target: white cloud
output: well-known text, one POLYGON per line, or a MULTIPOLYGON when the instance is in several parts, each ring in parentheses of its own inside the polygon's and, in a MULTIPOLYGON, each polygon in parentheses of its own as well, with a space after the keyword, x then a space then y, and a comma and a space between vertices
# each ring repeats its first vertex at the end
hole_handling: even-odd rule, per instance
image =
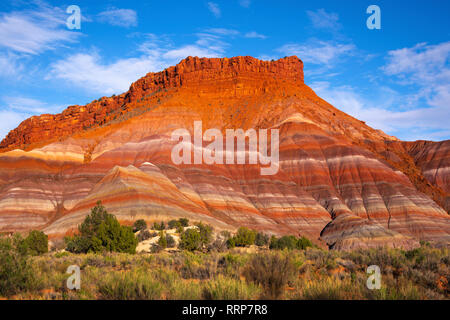
POLYGON ((325 29, 335 31, 341 28, 341 26, 339 22, 338 23, 339 18, 338 14, 334 13, 328 13, 323 9, 318 9, 320 10, 312 11, 307 11, 307 14, 310 20, 314 27, 318 29, 325 29))
POLYGON ((47 79, 53 78, 65 80, 78 86, 90 91, 108 95, 116 93, 120 93, 127 90, 132 82, 143 76, 150 71, 154 71, 156 66, 159 66, 159 61, 151 56, 144 56, 136 58, 122 59, 110 64, 103 63, 101 57, 97 54, 88 54, 80 53, 69 56, 67 59, 55 62, 51 67, 51 71, 47 79))
POLYGON ((239 2, 240 6, 244 7, 245 8, 246 8, 250 7, 251 3, 251 0, 240 0, 239 2))
POLYGON ((218 52, 213 51, 207 48, 203 48, 193 45, 189 45, 176 49, 170 50, 163 54, 163 58, 167 59, 178 60, 186 58, 187 56, 210 57, 218 57, 220 56, 218 52))
POLYGON ((159 71, 166 67, 177 63, 188 56, 211 57, 219 57, 224 51, 226 44, 216 37, 209 35, 200 34, 198 41, 194 44, 189 44, 174 48, 166 42, 152 36, 146 41, 140 45, 139 49, 142 55, 133 58, 121 59, 109 64, 102 61, 102 57, 97 53, 80 53, 72 55, 62 60, 57 61, 50 66, 51 71, 46 79, 61 79, 92 92, 108 95, 121 93, 129 89, 130 84, 146 74, 146 73, 159 71))
POLYGON ((119 9, 113 8, 102 12, 98 14, 99 21, 107 23, 115 26, 126 27, 134 27, 138 25, 137 14, 135 10, 129 9, 119 9))
POLYGON ((24 69, 24 65, 20 62, 20 57, 16 55, 9 52, 8 53, 2 54, 0 52, 0 76, 3 77, 9 77, 14 76, 16 80, 21 78, 21 74, 24 69))
POLYGON ((61 107, 56 105, 50 105, 44 102, 35 99, 24 97, 11 96, 2 97, 4 102, 5 100, 7 106, 9 110, 13 110, 21 112, 31 113, 35 114, 38 113, 42 114, 43 113, 54 113, 60 111, 61 107))
POLYGON ((428 104, 433 106, 444 105, 450 106, 450 41, 434 45, 428 45, 425 43, 420 43, 413 47, 394 50, 388 52, 387 63, 382 69, 386 74, 397 78, 401 84, 408 85, 414 85, 420 88, 428 104))
POLYGON ((69 31, 65 29, 65 22, 63 13, 59 8, 42 7, 34 11, 5 13, 0 16, 0 46, 16 52, 28 54, 37 54, 46 50, 50 50, 64 43, 70 42, 74 42, 81 33, 69 31))
POLYGON ((217 18, 219 18, 221 16, 221 12, 220 8, 218 4, 213 2, 208 2, 207 4, 208 8, 213 15, 217 18))
POLYGON ((315 82, 310 86, 315 90, 317 94, 337 108, 361 120, 365 121, 373 128, 380 129, 389 134, 394 135, 402 139, 407 140, 430 139, 449 139, 450 123, 443 119, 450 119, 450 108, 446 105, 441 105, 398 111, 398 104, 404 97, 388 88, 382 87, 377 95, 380 98, 376 100, 369 100, 365 98, 352 87, 342 86, 331 88, 329 82, 315 82))
POLYGON ((332 63, 334 63, 343 56, 349 55, 353 54, 356 48, 353 44, 346 44, 317 40, 313 40, 303 44, 287 44, 276 50, 286 55, 296 55, 304 62, 320 65, 324 65, 330 67, 332 63))
POLYGON ((205 32, 219 35, 228 36, 233 36, 238 35, 241 33, 238 31, 233 29, 219 28, 208 28, 210 29, 206 29, 205 32))
POLYGON ((389 51, 387 58, 388 62, 382 69, 387 75, 395 77, 400 83, 406 86, 410 85, 416 93, 410 96, 410 104, 413 105, 425 101, 431 108, 407 111, 412 115, 417 115, 417 123, 420 124, 425 121, 434 123, 438 131, 444 131, 449 129, 449 123, 445 120, 450 118, 450 41, 434 45, 428 45, 425 43, 420 43, 410 48, 405 48, 389 51))
POLYGON ((245 34, 245 37, 248 38, 254 38, 265 39, 268 37, 262 34, 260 34, 254 31, 251 32, 249 32, 245 34))
POLYGON ((8 134, 10 130, 12 130, 18 126, 22 121, 29 117, 29 114, 22 113, 9 110, 0 110, 0 140, 2 140, 8 134))
POLYGON ((450 70, 448 62, 450 55, 450 41, 434 45, 428 45, 425 43, 421 43, 411 48, 406 48, 394 50, 388 52, 388 63, 383 69, 387 75, 394 75, 402 77, 408 77, 410 81, 426 81, 439 82, 443 81, 450 82, 450 70))
POLYGON ((0 140, 2 140, 9 132, 15 128, 24 120, 35 114, 52 113, 61 112, 62 106, 50 105, 44 102, 32 98, 13 96, 7 96, 2 98, 3 102, 0 111, 0 140))

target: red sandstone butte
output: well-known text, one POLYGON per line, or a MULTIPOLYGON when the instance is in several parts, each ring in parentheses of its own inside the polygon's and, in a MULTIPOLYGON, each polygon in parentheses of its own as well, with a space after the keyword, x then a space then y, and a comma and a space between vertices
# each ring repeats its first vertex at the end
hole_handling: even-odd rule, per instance
POLYGON ((17 231, 39 228, 52 237, 59 237, 72 232, 99 200, 124 223, 141 218, 151 220, 184 217, 209 223, 219 229, 233 230, 242 225, 277 235, 286 234, 304 235, 335 249, 348 249, 381 246, 409 248, 417 246, 419 240, 450 244, 449 191, 450 141, 434 142, 428 141, 404 142, 375 129, 337 109, 319 97, 304 82, 302 61, 294 56, 274 61, 262 61, 251 57, 209 58, 188 57, 177 65, 157 73, 149 73, 131 85, 129 91, 117 96, 101 98, 84 106, 69 106, 62 114, 30 117, 10 132, 0 145, 0 231, 17 231), (193 132, 193 122, 202 120, 203 128, 234 129, 280 129, 280 169, 274 176, 260 176, 260 165, 173 165, 170 155, 174 143, 170 138, 174 129, 185 128, 193 132))

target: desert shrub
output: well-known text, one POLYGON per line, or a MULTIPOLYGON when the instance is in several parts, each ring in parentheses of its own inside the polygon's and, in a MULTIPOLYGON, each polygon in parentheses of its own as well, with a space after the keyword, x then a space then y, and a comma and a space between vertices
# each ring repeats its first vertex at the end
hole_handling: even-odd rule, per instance
POLYGON ((187 229, 181 234, 180 239, 180 245, 179 243, 180 248, 186 250, 190 251, 199 250, 201 249, 202 243, 201 236, 199 231, 195 229, 187 229))
POLYGON ((162 231, 160 231, 158 243, 159 246, 163 249, 167 248, 167 242, 165 233, 162 231))
POLYGON ((255 244, 256 232, 245 227, 240 227, 237 232, 237 234, 233 237, 235 246, 242 247, 251 245, 255 244))
POLYGON ((138 241, 133 232, 131 227, 121 226, 114 215, 108 213, 99 200, 95 207, 91 210, 91 214, 87 216, 82 224, 78 228, 79 234, 72 237, 66 237, 67 250, 76 253, 98 252, 105 251, 114 251, 118 252, 135 253, 135 251, 138 241))
POLYGON ((291 235, 287 236, 283 236, 279 239, 273 236, 271 239, 270 244, 270 249, 276 249, 280 250, 285 249, 289 249, 291 250, 296 248, 297 246, 297 238, 294 236, 291 235))
POLYGON ((114 273, 114 274, 106 277, 98 286, 98 291, 102 299, 109 300, 151 300, 160 299, 163 288, 159 282, 153 279, 148 273, 132 272, 126 272, 128 273, 120 274, 114 273))
POLYGON ((260 293, 260 288, 252 283, 247 283, 241 280, 235 279, 226 278, 220 275, 216 279, 206 282, 202 294, 203 298, 207 300, 244 300, 255 299, 260 293))
POLYGON ((189 220, 186 218, 181 218, 177 221, 179 221, 181 226, 184 227, 190 226, 189 225, 189 220))
POLYGON ((181 223, 177 220, 170 220, 168 223, 168 228, 171 229, 175 229, 179 227, 180 225, 181 227, 181 223))
POLYGON ((176 243, 174 238, 171 235, 167 234, 166 236, 166 240, 167 248, 171 248, 175 247, 176 243))
POLYGON ((353 251, 345 254, 344 257, 354 261, 357 264, 365 266, 370 265, 378 265, 381 269, 385 269, 387 267, 392 267, 397 269, 404 268, 406 264, 407 260, 404 254, 399 250, 391 249, 384 247, 378 247, 380 248, 367 249, 363 250, 363 249, 353 251))
POLYGON ((305 237, 303 236, 299 238, 297 242, 297 248, 303 250, 307 248, 308 247, 313 247, 313 246, 312 242, 308 239, 305 237))
POLYGON ((298 238, 292 235, 288 235, 286 236, 282 236, 281 238, 277 238, 274 236, 271 237, 269 247, 271 249, 280 250, 287 249, 291 250, 296 249, 304 250, 308 247, 312 247, 313 246, 312 242, 308 239, 304 237, 298 238))
POLYGON ((227 241, 222 239, 217 239, 211 243, 208 247, 208 251, 224 252, 227 248, 227 241))
POLYGON ((242 267, 246 264, 247 260, 247 255, 234 254, 229 252, 221 257, 218 261, 217 265, 220 273, 224 274, 224 275, 238 279, 241 275, 241 271, 242 267))
POLYGON ((184 259, 183 264, 180 269, 180 273, 182 278, 187 279, 208 279, 215 274, 215 269, 216 265, 212 265, 211 261, 206 261, 204 255, 199 253, 195 253, 187 251, 183 252, 184 259))
POLYGON ((137 236, 139 242, 145 241, 146 240, 152 238, 152 234, 147 230, 144 230, 140 232, 137 236))
POLYGON ((176 232, 180 234, 184 231, 184 227, 180 225, 181 226, 179 226, 176 228, 176 232))
POLYGON ((141 219, 137 220, 136 220, 133 225, 133 232, 135 232, 135 233, 139 231, 145 230, 147 228, 147 224, 146 224, 145 220, 141 219))
POLYGON ((164 221, 163 221, 159 223, 157 222, 155 222, 152 227, 152 229, 160 231, 163 230, 167 229, 166 228, 164 221))
POLYGON ((264 290, 264 298, 275 299, 279 298, 283 292, 284 288, 293 277, 295 271, 295 267, 291 259, 286 255, 284 256, 279 253, 274 253, 270 254, 256 254, 244 270, 244 277, 249 281, 254 282, 262 286, 264 290))
POLYGON ((255 241, 255 245, 260 246, 264 246, 269 244, 269 240, 270 240, 269 236, 263 233, 259 232, 256 234, 255 241))
POLYGON ((38 284, 38 282, 34 274, 30 259, 27 254, 28 251, 23 239, 18 235, 16 235, 12 238, 6 238, 4 237, 0 238, 0 295, 5 296, 9 296, 20 292, 32 290, 36 288, 38 284))
POLYGON ((150 252, 153 253, 157 253, 161 252, 164 248, 162 248, 159 244, 155 243, 153 243, 150 248, 150 252))
POLYGON ((229 231, 225 230, 224 230, 219 233, 220 235, 220 237, 224 238, 222 239, 227 239, 231 238, 231 233, 229 231))
POLYGON ((301 289, 299 299, 314 300, 333 300, 356 299, 361 299, 363 294, 361 292, 361 287, 357 284, 353 283, 351 279, 346 279, 342 281, 337 281, 333 278, 328 277, 320 280, 316 279, 307 281, 303 280, 300 284, 301 289))
POLYGON ((38 255, 43 254, 48 252, 48 236, 44 233, 42 231, 32 230, 24 240, 26 246, 28 250, 31 255, 38 255))
POLYGON ((212 231, 213 231, 212 227, 206 224, 204 224, 200 222, 200 223, 197 224, 199 235, 200 233, 200 240, 202 245, 206 245, 210 243, 212 240, 212 231))
POLYGON ((236 244, 235 242, 235 238, 233 237, 232 237, 228 239, 226 243, 227 243, 227 247, 230 249, 235 248, 236 244))

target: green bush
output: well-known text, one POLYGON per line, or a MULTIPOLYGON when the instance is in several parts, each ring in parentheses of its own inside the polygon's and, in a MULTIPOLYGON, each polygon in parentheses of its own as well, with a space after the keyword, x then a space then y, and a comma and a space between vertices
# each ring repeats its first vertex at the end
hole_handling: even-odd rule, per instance
POLYGON ((137 236, 139 242, 141 242, 151 238, 152 236, 152 235, 148 230, 144 230, 140 232, 137 236))
POLYGON ((146 220, 140 219, 136 221, 135 221, 133 225, 133 232, 135 232, 135 233, 139 231, 145 230, 147 227, 147 225, 145 221, 146 220))
POLYGON ((271 249, 280 250, 287 249, 291 250, 296 249, 304 250, 308 247, 312 247, 313 246, 312 242, 308 239, 304 237, 298 238, 292 235, 287 235, 289 236, 282 236, 281 238, 277 238, 274 236, 271 237, 269 247, 271 249))
POLYGON ((209 244, 212 240, 212 232, 213 230, 211 226, 202 223, 198 223, 196 226, 198 227, 198 231, 200 235, 201 244, 204 245, 205 245, 209 244))
POLYGON ((255 241, 257 237, 257 232, 253 230, 251 230, 245 227, 240 227, 237 232, 236 235, 232 237, 227 240, 227 244, 228 248, 234 248, 235 246, 242 247, 249 246, 255 244, 255 241))
POLYGON ((187 229, 181 234, 180 239, 180 245, 179 243, 180 248, 186 250, 191 251, 200 250, 202 245, 201 236, 199 231, 195 229, 187 229))
POLYGON ((160 231, 163 230, 167 229, 166 228, 165 224, 163 221, 159 223, 155 222, 153 225, 152 229, 160 231))
POLYGON ((27 254, 28 250, 24 241, 19 235, 16 235, 12 238, 0 238, 0 296, 8 296, 16 294, 20 292, 32 290, 36 288, 38 284, 38 282, 34 274, 30 259, 27 254))
POLYGON ((299 240, 298 238, 297 247, 297 248, 303 250, 307 248, 308 247, 313 247, 313 245, 311 241, 305 237, 302 236, 299 240))
POLYGON ((252 245, 255 243, 256 236, 256 232, 245 227, 240 227, 237 233, 234 237, 235 245, 238 246, 242 247, 252 245))
POLYGON ((114 215, 108 213, 99 200, 95 207, 91 210, 91 214, 86 217, 84 221, 79 227, 79 234, 72 237, 66 237, 67 251, 76 253, 99 252, 103 251, 118 252, 135 253, 138 240, 134 235, 131 227, 121 226, 114 215))
POLYGON ((167 234, 166 237, 167 248, 171 248, 175 247, 176 243, 175 244, 175 240, 171 235, 167 234))
POLYGON ((26 246, 29 251, 30 254, 35 256, 49 252, 48 251, 48 236, 44 233, 42 231, 32 230, 24 240, 26 246))
POLYGON ((177 221, 179 221, 182 227, 188 227, 189 225, 189 220, 186 218, 181 218, 177 221))
POLYGON ((269 244, 269 236, 263 233, 258 232, 256 235, 255 241, 255 245, 260 246, 264 246, 269 244))
POLYGON ((175 229, 179 227, 180 225, 181 227, 181 223, 177 220, 170 220, 168 223, 168 228, 171 229, 175 229))
POLYGON ((227 243, 227 247, 230 249, 234 248, 236 247, 235 238, 233 237, 231 238, 229 238, 226 243, 227 243))
POLYGON ((165 233, 162 231, 161 230, 159 236, 158 245, 159 245, 161 249, 163 249, 167 248, 167 242, 165 233))

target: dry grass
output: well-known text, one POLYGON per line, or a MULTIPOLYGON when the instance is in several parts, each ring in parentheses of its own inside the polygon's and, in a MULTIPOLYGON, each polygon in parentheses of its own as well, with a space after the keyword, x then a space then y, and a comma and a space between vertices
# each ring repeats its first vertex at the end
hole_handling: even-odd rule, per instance
POLYGON ((31 257, 32 266, 40 285, 10 296, 15 299, 255 299, 263 298, 282 299, 449 299, 450 295, 448 283, 450 279, 449 252, 447 248, 436 249, 425 246, 408 252, 385 248, 347 252, 332 252, 314 248, 290 251, 249 253, 236 251, 203 253, 177 252, 173 253, 137 254, 133 255, 124 253, 90 254, 49 253, 39 257, 31 257), (382 273, 382 285, 380 290, 369 290, 366 286, 367 277, 366 268, 373 264, 379 265, 382 273), (81 290, 76 291, 67 290, 65 283, 69 275, 65 272, 70 265, 79 265, 81 270, 81 290))

